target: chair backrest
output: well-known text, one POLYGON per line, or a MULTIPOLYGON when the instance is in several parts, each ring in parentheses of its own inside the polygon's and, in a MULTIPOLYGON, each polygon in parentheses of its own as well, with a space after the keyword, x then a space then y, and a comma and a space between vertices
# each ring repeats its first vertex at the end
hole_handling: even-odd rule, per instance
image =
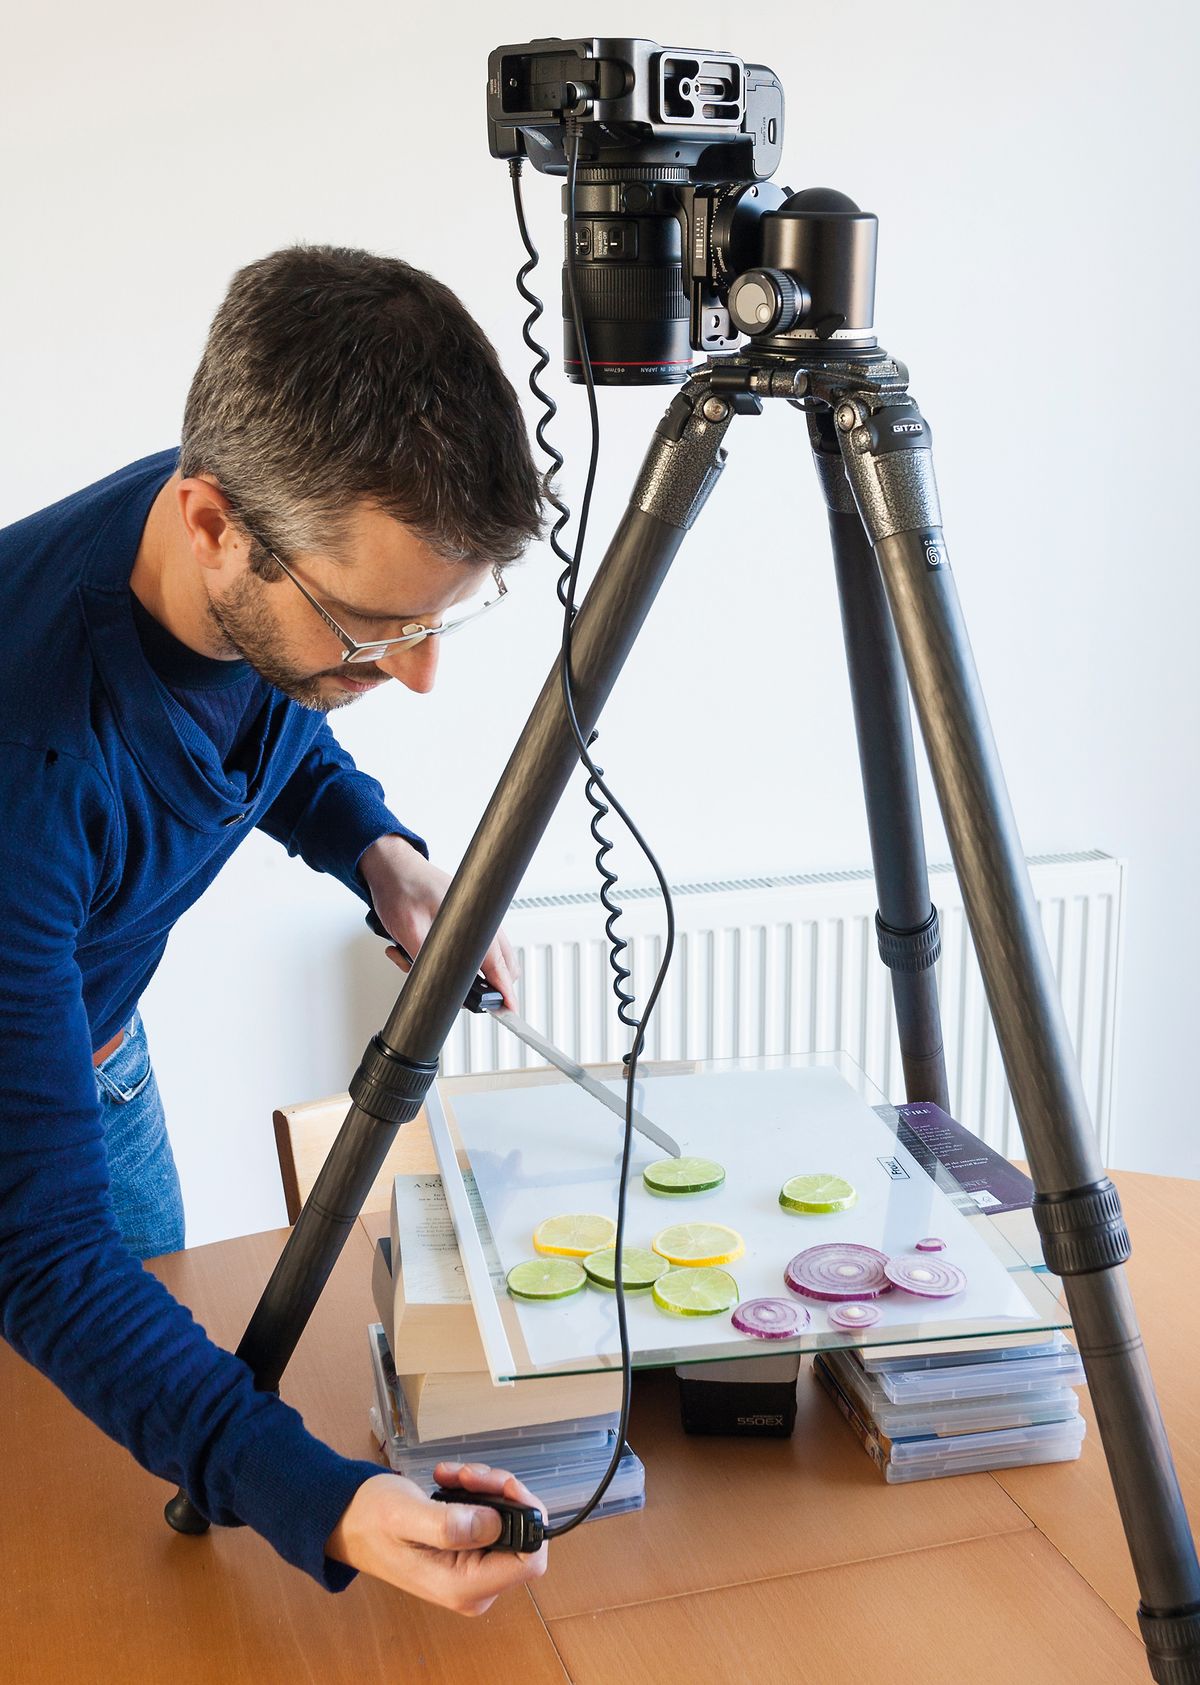
MULTIPOLYGON (((289 1223, 294 1223, 320 1171, 351 1104, 348 1093, 279 1109, 273 1113, 274 1130, 289 1223)), ((400 1128, 363 1205, 363 1214, 389 1210, 394 1177, 398 1174, 419 1174, 438 1171, 424 1108, 413 1120, 400 1128)), ((439 1091, 447 1096, 488 1087, 513 1086, 564 1080, 549 1067, 507 1072, 493 1072, 439 1079, 439 1091)))
MULTIPOLYGON (((348 1092, 332 1097, 276 1110, 273 1114, 274 1131, 289 1224, 295 1222, 351 1105, 348 1092)), ((364 1212, 388 1208, 393 1177, 404 1171, 437 1170, 424 1112, 413 1122, 399 1130, 385 1162, 363 1205, 364 1212)))

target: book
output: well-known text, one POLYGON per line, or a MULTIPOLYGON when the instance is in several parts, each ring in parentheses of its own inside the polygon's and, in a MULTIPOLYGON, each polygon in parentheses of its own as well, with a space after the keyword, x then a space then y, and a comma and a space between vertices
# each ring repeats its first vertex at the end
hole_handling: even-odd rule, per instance
POLYGON ((1031 1207, 1035 1189, 1030 1178, 938 1106, 930 1102, 902 1104, 896 1108, 903 1125, 900 1139, 918 1156, 910 1136, 915 1136, 949 1171, 979 1209, 994 1216, 1031 1207))
POLYGON ((397 1380, 404 1397, 406 1411, 415 1428, 418 1442, 589 1418, 619 1410, 621 1401, 621 1376, 619 1372, 546 1377, 497 1386, 488 1372, 442 1372, 415 1374, 398 1373, 397 1380))
POLYGON ((393 1187, 388 1257, 382 1261, 377 1247, 373 1281, 375 1304, 399 1371, 410 1373, 480 1371, 487 1363, 450 1213, 438 1173, 396 1175, 393 1187))
POLYGON ((548 1376, 497 1386, 489 1373, 450 1215, 438 1174, 397 1175, 393 1190, 391 1236, 377 1243, 372 1276, 373 1294, 409 1414, 419 1441, 573 1420, 620 1409, 621 1381, 620 1371, 548 1376))
POLYGON ((1038 1272, 1046 1272, 1040 1237, 1031 1209, 1036 1189, 1030 1178, 976 1135, 932 1102, 914 1102, 896 1107, 901 1122, 900 1139, 921 1163, 927 1154, 946 1167, 975 1208, 989 1217, 996 1232, 1002 1235, 1028 1265, 1038 1272))
POLYGON ((1007 1334, 993 1333, 931 1341, 922 1341, 854 1348, 854 1355, 865 1370, 927 1366, 944 1366, 997 1359, 1008 1349, 1024 1351, 1038 1347, 1054 1348, 1059 1333, 1056 1329, 1034 1330, 1007 1334))
MULTIPOLYGON (((376 1402, 370 1413, 371 1426, 392 1469, 431 1491, 437 1483, 436 1470, 440 1461, 480 1461, 512 1472, 534 1491, 552 1523, 572 1517, 591 1497, 608 1470, 616 1444, 620 1412, 562 1423, 495 1430, 437 1440, 419 1440, 407 1413, 407 1403, 394 1370, 382 1324, 375 1323, 368 1329, 376 1402)), ((645 1501, 645 1469, 627 1442, 611 1483, 588 1520, 643 1508, 645 1501)))

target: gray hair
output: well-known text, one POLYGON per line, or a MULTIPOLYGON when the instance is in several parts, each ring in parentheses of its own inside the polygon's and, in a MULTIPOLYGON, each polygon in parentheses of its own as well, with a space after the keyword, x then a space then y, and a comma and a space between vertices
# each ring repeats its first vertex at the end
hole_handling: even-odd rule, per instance
POLYGON ((519 403, 486 336, 447 286, 401 260, 345 248, 296 245, 264 257, 237 272, 215 318, 186 402, 179 468, 184 475, 213 475, 249 532, 284 554, 316 549, 337 559, 349 512, 364 499, 412 528, 437 553, 452 561, 509 563, 541 532, 542 486, 533 464, 519 403))

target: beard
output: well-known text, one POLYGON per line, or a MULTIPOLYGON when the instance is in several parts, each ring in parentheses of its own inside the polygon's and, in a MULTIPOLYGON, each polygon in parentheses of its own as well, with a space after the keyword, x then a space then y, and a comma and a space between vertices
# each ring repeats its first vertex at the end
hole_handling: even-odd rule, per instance
MULTIPOLYGON (((353 692, 326 689, 329 680, 346 676, 344 666, 314 671, 297 668, 289 655, 286 643, 270 611, 265 595, 271 587, 247 570, 219 601, 209 598, 207 611, 228 651, 243 658, 265 680, 289 698, 309 710, 326 713, 357 700, 353 692)), ((350 676, 363 682, 386 679, 387 675, 367 663, 355 664, 350 676)))

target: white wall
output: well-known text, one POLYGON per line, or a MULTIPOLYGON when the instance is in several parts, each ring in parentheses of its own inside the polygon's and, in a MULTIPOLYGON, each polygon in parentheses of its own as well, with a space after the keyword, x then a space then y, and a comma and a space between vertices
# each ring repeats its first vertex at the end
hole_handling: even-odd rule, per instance
MULTIPOLYGON (((506 170, 487 156, 483 116, 485 55, 498 41, 586 30, 729 48, 775 68, 789 100, 783 181, 838 186, 881 217, 877 332, 911 366, 913 389, 932 424, 950 549, 1027 851, 1098 845, 1132 863, 1117 1128, 1123 1165, 1200 1175, 1192 1109, 1197 919, 1197 574, 1182 488, 1192 482, 1190 360, 1195 249, 1195 8, 1158 0, 1136 7, 1071 0, 759 7, 745 22, 713 3, 490 8, 465 0, 422 9, 374 0, 262 0, 173 9, 127 0, 100 9, 25 9, 6 24, 0 210, 6 254, 0 286, 0 520, 9 520, 176 438, 183 399, 211 315, 235 266, 295 239, 334 241, 400 254, 449 280, 495 340, 515 382, 528 368, 511 276, 519 260, 506 170)), ((734 428, 726 475, 681 557, 604 720, 602 760, 674 877, 864 864, 868 853, 823 515, 801 419, 782 407, 734 428)), ((341 1088, 392 998, 392 977, 350 899, 255 836, 177 933, 146 1004, 197 1242, 283 1220, 268 1114, 272 1105, 341 1088)), ((337 718, 338 732, 448 865, 458 858, 551 659, 556 632, 551 558, 541 551, 522 569, 503 617, 447 648, 438 692, 420 699, 394 687, 337 718)), ((605 395, 605 451, 592 534, 611 529, 665 394, 605 395)), ((529 873, 526 888, 579 887, 591 882, 585 814, 578 792, 567 799, 529 873)), ((557 186, 530 174, 526 200, 546 262, 539 289, 554 302, 560 237, 557 186)), ((557 432, 577 499, 585 457, 583 402, 572 390, 557 432)), ((930 815, 929 854, 945 859, 943 833, 930 815)))

